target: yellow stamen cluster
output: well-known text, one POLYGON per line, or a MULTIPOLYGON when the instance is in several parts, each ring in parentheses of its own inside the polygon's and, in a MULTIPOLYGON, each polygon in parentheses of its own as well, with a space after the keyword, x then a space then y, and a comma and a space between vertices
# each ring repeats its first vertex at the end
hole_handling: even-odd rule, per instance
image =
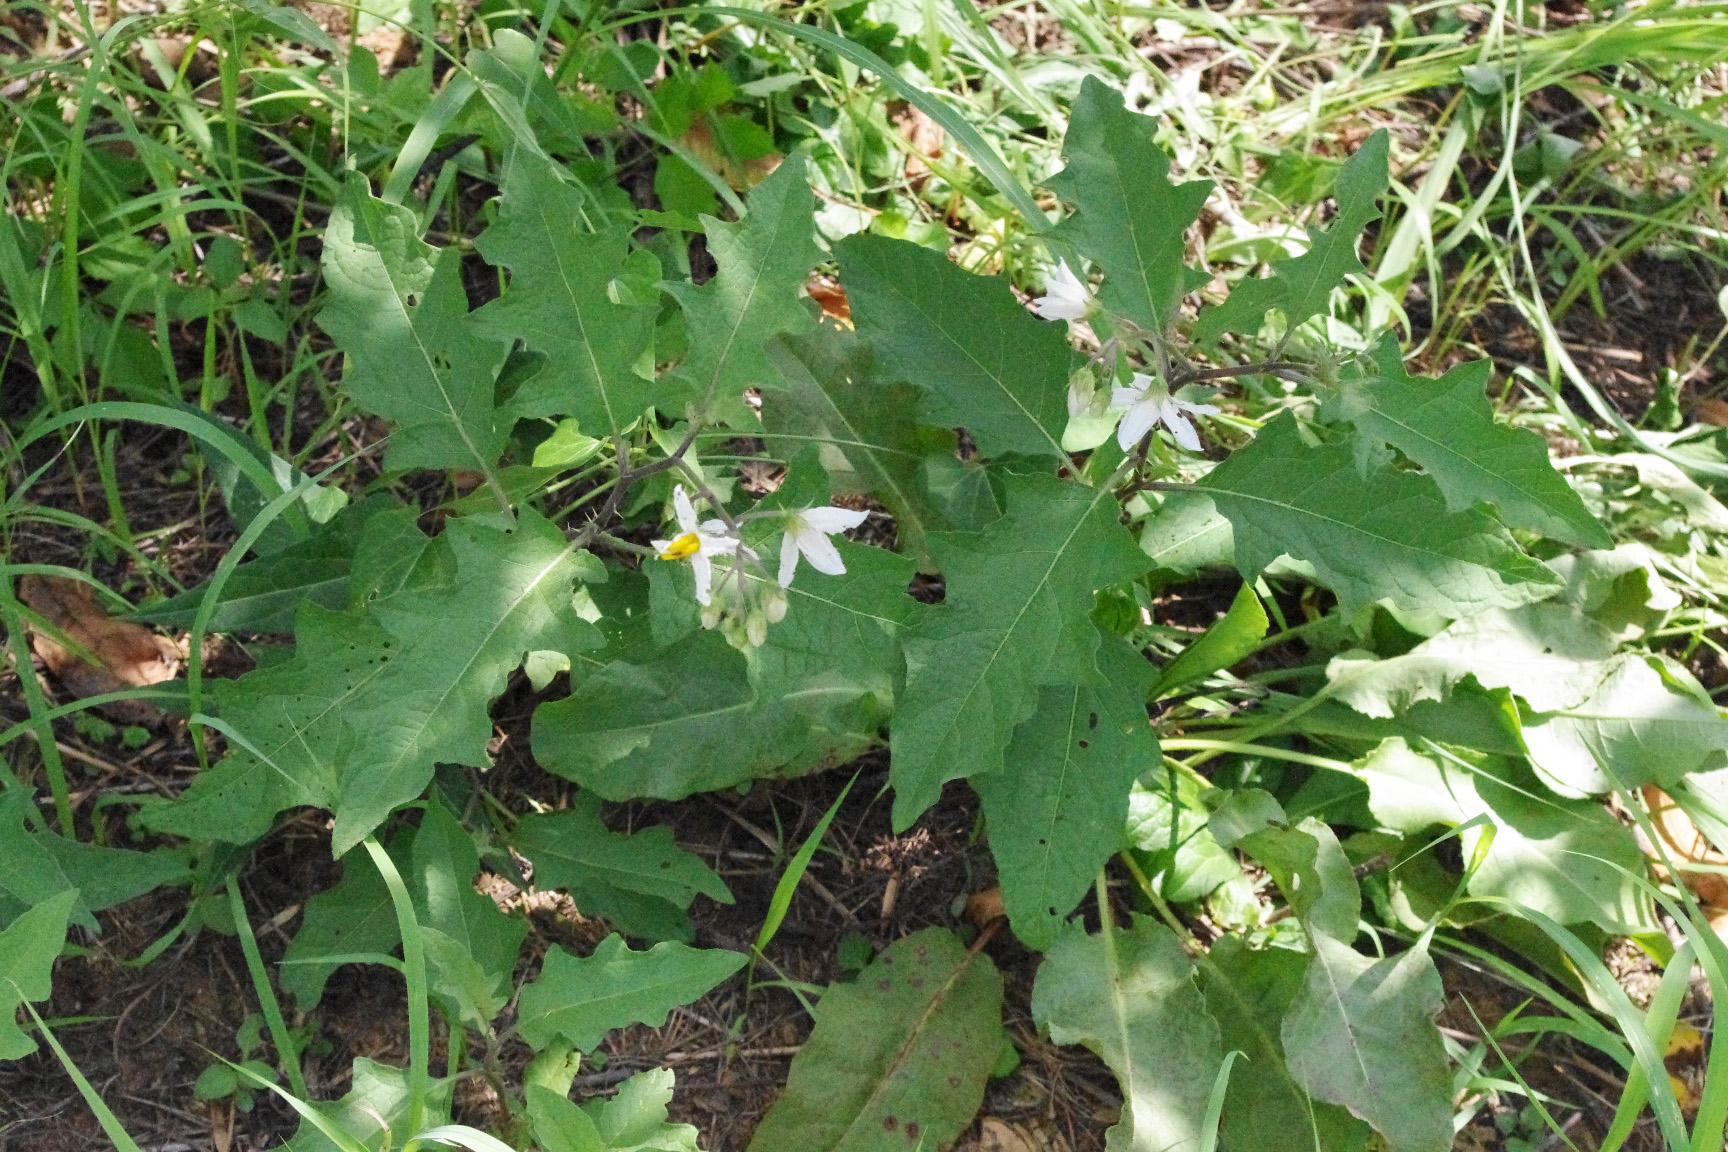
POLYGON ((697 553, 700 549, 700 543, 697 533, 687 532, 671 541, 659 555, 659 559, 669 561, 684 560, 697 553))

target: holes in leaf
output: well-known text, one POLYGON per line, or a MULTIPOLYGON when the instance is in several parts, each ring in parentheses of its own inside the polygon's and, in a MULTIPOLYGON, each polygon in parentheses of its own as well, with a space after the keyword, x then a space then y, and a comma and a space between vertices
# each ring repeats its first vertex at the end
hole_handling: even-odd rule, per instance
POLYGON ((405 295, 405 302, 408 308, 412 309, 418 307, 419 298, 417 293, 410 292, 405 295))
POLYGON ((1099 717, 1097 711, 1090 711, 1088 717, 1088 729, 1096 729, 1099 723, 1099 717))
POLYGON ((1090 744, 1089 740, 1083 739, 1078 741, 1078 749, 1085 750, 1089 748, 1090 744))

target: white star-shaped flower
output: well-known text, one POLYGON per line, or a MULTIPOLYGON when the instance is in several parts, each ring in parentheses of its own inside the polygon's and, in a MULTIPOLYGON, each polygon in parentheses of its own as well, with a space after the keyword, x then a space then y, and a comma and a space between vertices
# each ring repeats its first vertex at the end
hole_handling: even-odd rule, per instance
POLYGON ((1063 259, 1049 277, 1046 286, 1046 294, 1034 300, 1032 308, 1035 314, 1047 320, 1082 320, 1090 311, 1092 298, 1088 287, 1069 267, 1063 259))
POLYGON ((801 554, 819 571, 829 575, 839 575, 845 572, 844 563, 829 537, 860 525, 867 517, 868 513, 830 506, 823 506, 792 513, 787 519, 780 551, 778 582, 782 588, 788 587, 792 580, 801 554))
POLYGON ((741 543, 724 522, 714 519, 698 522, 690 497, 681 484, 674 490, 673 503, 680 534, 672 540, 656 540, 652 542, 659 559, 668 561, 689 560, 694 575, 696 600, 703 606, 710 605, 713 580, 713 557, 741 553, 753 560, 756 554, 741 543))
POLYGON ((1128 388, 1113 388, 1110 409, 1124 413, 1116 433, 1122 450, 1128 452, 1156 426, 1163 425, 1183 450, 1196 453, 1201 452, 1201 443, 1189 416, 1215 414, 1220 410, 1214 405, 1187 402, 1171 396, 1166 388, 1146 374, 1133 374, 1128 388))

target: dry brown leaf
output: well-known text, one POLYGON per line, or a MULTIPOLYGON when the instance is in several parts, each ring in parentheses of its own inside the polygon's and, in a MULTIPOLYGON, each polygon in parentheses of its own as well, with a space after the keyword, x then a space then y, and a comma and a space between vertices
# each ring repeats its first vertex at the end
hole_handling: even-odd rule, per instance
POLYGON ((1698 400, 1693 408, 1692 416, 1695 421, 1719 427, 1728 427, 1728 401, 1715 397, 1705 397, 1698 400))
MULTIPOLYGON (((1643 787, 1643 797, 1664 847, 1671 858, 1690 863, 1728 867, 1728 856, 1715 848, 1668 793, 1653 785, 1643 787)), ((1682 879, 1693 892, 1718 935, 1728 938, 1728 874, 1698 871, 1685 871, 1682 879)), ((1647 841, 1643 846, 1651 861, 1660 861, 1660 856, 1647 841)), ((1653 870, 1659 878, 1666 878, 1666 871, 1658 864, 1653 870)))
POLYGON ((852 329, 853 324, 849 300, 843 287, 835 278, 823 275, 813 275, 805 285, 806 294, 817 303, 823 314, 832 319, 843 328, 852 329))
POLYGON ((967 1152, 1052 1152, 1053 1146, 1042 1134, 1032 1129, 1008 1122, 996 1117, 986 1117, 980 1122, 978 1139, 965 1147, 967 1152))
POLYGON ((682 139, 682 144, 705 165, 721 176, 732 188, 742 191, 752 188, 774 171, 782 161, 782 156, 772 154, 740 162, 725 153, 718 145, 707 121, 699 117, 682 139))
POLYGON ((978 891, 968 897, 966 908, 967 918, 978 927, 982 928, 1005 915, 1005 907, 1000 887, 994 887, 978 891))
MULTIPOLYGON (((51 630, 31 622, 27 626, 33 650, 67 694, 82 698, 162 683, 178 674, 183 654, 174 643, 135 623, 111 617, 96 600, 90 585, 65 578, 30 575, 21 579, 18 592, 22 602, 51 626, 51 630)), ((146 723, 158 715, 157 709, 147 701, 127 700, 104 705, 102 711, 125 723, 146 723)))
POLYGON ((931 169, 927 161, 938 159, 943 155, 945 146, 945 132, 937 123, 913 105, 904 104, 893 114, 893 121, 910 146, 904 169, 907 179, 916 185, 930 176, 931 169))

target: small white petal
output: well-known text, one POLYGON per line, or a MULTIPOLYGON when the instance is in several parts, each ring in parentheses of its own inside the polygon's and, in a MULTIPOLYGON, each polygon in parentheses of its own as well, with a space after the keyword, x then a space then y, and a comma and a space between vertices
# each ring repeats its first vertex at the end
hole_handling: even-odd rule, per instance
POLYGON ((1220 410, 1217 406, 1211 404, 1190 402, 1173 398, 1172 403, 1178 408, 1185 412, 1197 415, 1216 415, 1220 410))
POLYGON ((798 514, 803 523, 822 533, 833 534, 855 528, 867 519, 869 513, 831 506, 825 506, 808 509, 798 514))
POLYGON ((1144 389, 1113 387, 1108 411, 1117 412, 1126 411, 1141 401, 1144 396, 1144 389))
POLYGON ((783 535, 779 558, 778 585, 783 588, 789 587, 796 570, 800 553, 796 529, 794 525, 788 528, 783 535))
POLYGON ((1170 431, 1178 445, 1188 452, 1199 453, 1202 447, 1196 431, 1176 402, 1167 398, 1159 402, 1158 420, 1170 431))
POLYGON ((1158 421, 1158 410, 1155 401, 1143 399, 1128 408, 1118 428, 1118 442, 1124 452, 1131 451, 1152 429, 1158 421))
POLYGON ((1090 308, 1090 293, 1086 285, 1073 272, 1064 261, 1059 261, 1057 268, 1051 273, 1046 285, 1046 294, 1033 302, 1033 313, 1047 320, 1077 320, 1085 318, 1090 308))
POLYGON ((712 562, 704 555, 699 552, 689 557, 695 582, 695 595, 698 603, 706 607, 711 603, 711 593, 713 570, 712 562))
POLYGON ((676 519, 682 531, 686 533, 698 531, 698 523, 695 512, 689 497, 683 486, 679 485, 674 488, 673 501, 676 519))
POLYGON ((812 567, 827 575, 840 575, 845 573, 844 563, 833 543, 822 532, 813 530, 801 530, 797 536, 797 543, 800 550, 809 561, 812 567))

